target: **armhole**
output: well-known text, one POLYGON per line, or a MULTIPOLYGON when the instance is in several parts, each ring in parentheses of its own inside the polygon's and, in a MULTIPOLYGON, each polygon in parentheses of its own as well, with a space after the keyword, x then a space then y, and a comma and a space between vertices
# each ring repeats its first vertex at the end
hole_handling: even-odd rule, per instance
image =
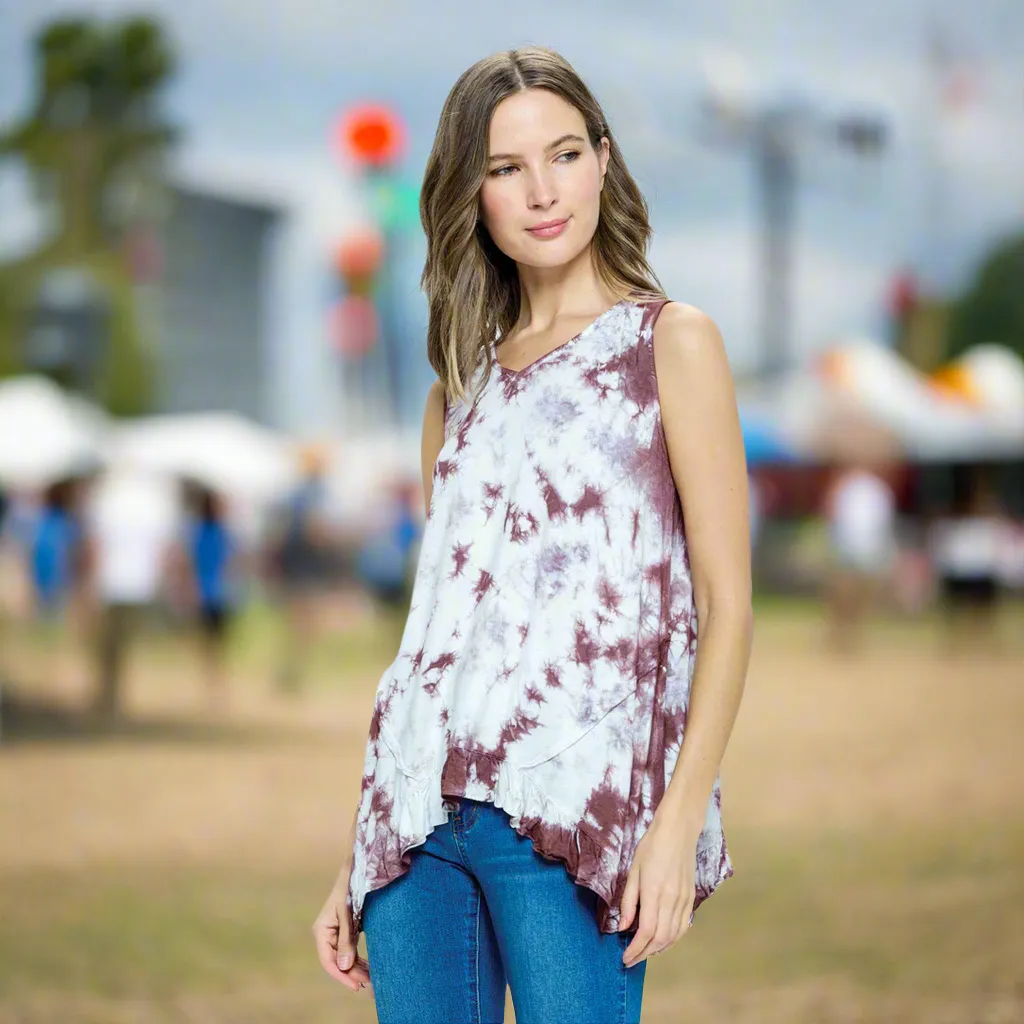
POLYGON ((638 328, 636 341, 638 352, 638 357, 645 362, 652 381, 656 382, 656 373, 654 357, 654 332, 657 321, 663 309, 672 300, 666 299, 659 299, 643 303, 640 323, 638 328))
MULTIPOLYGON (((662 310, 671 300, 666 298, 650 301, 644 305, 639 333, 637 354, 646 364, 655 398, 655 432, 661 448, 662 455, 667 467, 669 458, 667 438, 664 427, 654 354, 654 328, 662 310)), ((685 531, 685 518, 682 506, 682 498, 676 486, 675 491, 675 503, 680 521, 685 531)), ((670 466, 666 471, 671 474, 670 466)))
POLYGON ((669 304, 672 300, 665 298, 650 301, 644 304, 640 328, 641 338, 643 335, 644 329, 649 326, 650 330, 650 340, 653 346, 653 334, 656 323, 664 307, 669 304))

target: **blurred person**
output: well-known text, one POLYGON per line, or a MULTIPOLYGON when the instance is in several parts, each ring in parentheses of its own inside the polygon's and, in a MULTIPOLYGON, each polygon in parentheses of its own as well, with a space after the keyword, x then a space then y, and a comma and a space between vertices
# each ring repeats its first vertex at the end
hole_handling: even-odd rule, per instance
POLYGON ((177 523, 177 510, 170 495, 170 489, 161 482, 125 471, 101 479, 95 492, 87 521, 89 581, 94 610, 96 673, 95 705, 100 714, 113 715, 119 713, 126 655, 133 638, 138 634, 143 616, 157 604, 165 586, 177 523))
POLYGON ((892 488, 881 471, 866 460, 852 460, 838 471, 826 498, 826 516, 828 523, 831 558, 826 590, 831 643, 837 651, 849 653, 861 644, 865 617, 877 601, 890 576, 896 551, 895 537, 896 499, 892 488))
POLYGON ((37 612, 42 617, 58 616, 64 610, 81 582, 83 563, 84 537, 76 502, 77 494, 75 481, 61 480, 45 488, 32 532, 30 555, 31 576, 37 612))
POLYGON ((14 650, 20 624, 27 622, 33 615, 35 602, 31 577, 31 552, 39 511, 38 503, 23 492, 9 491, 5 493, 2 524, 0 524, 0 678, 14 678, 17 674, 14 650))
POLYGON ((381 526, 371 534, 360 550, 357 559, 357 569, 361 578, 370 590, 375 599, 390 608, 401 608, 407 605, 410 596, 411 572, 415 568, 414 561, 421 528, 415 509, 418 488, 400 480, 390 489, 387 507, 380 515, 381 526))
POLYGON ((752 635, 747 477, 734 389, 720 332, 699 309, 669 301, 645 258, 651 232, 645 203, 597 102, 570 66, 553 51, 532 47, 488 56, 462 75, 446 99, 420 197, 428 249, 423 279, 430 306, 427 353, 437 374, 424 413, 422 447, 426 519, 408 618, 397 656, 378 684, 358 802, 341 871, 313 927, 322 968, 353 991, 372 982, 379 1022, 502 1020, 507 983, 521 1024, 570 1020, 637 1021, 647 957, 671 946, 688 930, 694 910, 732 871, 722 829, 718 770, 742 694, 752 635), (356 956, 357 939, 365 928, 368 961, 356 956))
POLYGON ((277 677, 278 688, 285 693, 300 691, 306 675, 310 654, 316 638, 319 612, 328 577, 329 562, 332 552, 332 536, 326 512, 327 494, 325 475, 327 467, 326 453, 318 446, 308 444, 301 452, 303 479, 287 500, 279 516, 275 537, 270 544, 271 572, 277 584, 285 615, 285 639, 277 677))
POLYGON ((940 596, 945 612, 944 635, 951 650, 956 651, 981 643, 992 649, 997 643, 997 627, 1003 565, 1012 540, 1012 524, 1004 512, 983 468, 972 465, 953 466, 953 493, 950 514, 934 523, 929 532, 929 549, 939 581, 940 596))
POLYGON ((79 503, 81 482, 73 479, 55 481, 45 488, 30 532, 28 558, 36 618, 58 634, 47 637, 45 663, 49 681, 63 681, 73 673, 77 659, 74 644, 84 626, 83 587, 85 574, 86 550, 79 503))
POLYGON ((200 633, 209 701, 212 710, 223 712, 228 706, 227 642, 237 603, 237 576, 240 552, 228 524, 223 497, 202 485, 191 485, 186 488, 187 517, 182 536, 171 555, 172 571, 183 604, 194 611, 200 633))

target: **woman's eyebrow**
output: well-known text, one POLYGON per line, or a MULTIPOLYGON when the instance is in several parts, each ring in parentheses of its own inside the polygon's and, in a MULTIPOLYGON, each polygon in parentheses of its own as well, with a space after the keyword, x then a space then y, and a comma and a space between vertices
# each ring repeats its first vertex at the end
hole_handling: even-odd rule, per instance
MULTIPOLYGON (((546 146, 544 150, 549 151, 562 145, 567 142, 572 141, 582 143, 586 141, 583 138, 573 133, 567 133, 546 146)), ((522 154, 506 153, 497 153, 490 156, 488 161, 503 160, 510 160, 519 159, 522 154)))

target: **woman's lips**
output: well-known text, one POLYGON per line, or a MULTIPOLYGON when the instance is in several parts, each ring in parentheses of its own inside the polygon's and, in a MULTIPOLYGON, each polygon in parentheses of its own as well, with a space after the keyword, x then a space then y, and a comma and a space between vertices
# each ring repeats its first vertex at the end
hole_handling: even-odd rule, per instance
POLYGON ((527 229, 531 235, 539 239, 549 239, 557 237, 564 231, 568 223, 568 218, 555 221, 550 221, 536 227, 527 229))

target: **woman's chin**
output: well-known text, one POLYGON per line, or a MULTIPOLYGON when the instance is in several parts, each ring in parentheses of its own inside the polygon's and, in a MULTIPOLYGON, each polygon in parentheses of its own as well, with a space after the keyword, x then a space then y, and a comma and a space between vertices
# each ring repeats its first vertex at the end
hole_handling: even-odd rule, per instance
POLYGON ((538 269, 546 269, 562 266, 576 258, 580 252, 579 246, 571 242, 566 242, 562 239, 558 239, 551 242, 524 246, 516 258, 518 264, 538 269))

